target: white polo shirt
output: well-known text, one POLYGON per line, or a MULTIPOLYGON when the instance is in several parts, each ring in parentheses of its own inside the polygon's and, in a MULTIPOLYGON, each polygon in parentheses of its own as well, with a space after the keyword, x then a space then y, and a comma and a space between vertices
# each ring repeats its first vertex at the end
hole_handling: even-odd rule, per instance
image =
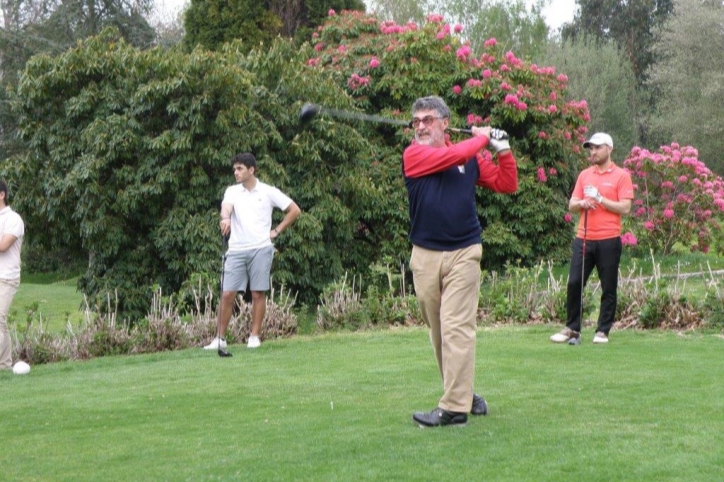
POLYGON ((231 219, 231 234, 229 240, 229 252, 240 251, 263 248, 272 244, 270 236, 273 209, 276 208, 285 211, 293 201, 277 188, 257 180, 256 186, 249 192, 241 183, 228 187, 225 192, 222 204, 233 204, 231 219))
POLYGON ((0 252, 0 278, 11 280, 15 280, 20 278, 21 250, 24 234, 24 223, 20 216, 12 210, 11 206, 7 206, 0 211, 0 238, 6 234, 14 235, 17 239, 6 252, 0 252))

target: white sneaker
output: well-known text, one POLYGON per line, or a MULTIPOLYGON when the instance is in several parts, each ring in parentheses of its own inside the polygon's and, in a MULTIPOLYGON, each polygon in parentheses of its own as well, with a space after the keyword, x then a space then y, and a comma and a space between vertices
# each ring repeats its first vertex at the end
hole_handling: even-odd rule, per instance
POLYGON ((217 337, 213 339, 211 343, 203 347, 204 349, 209 350, 217 350, 221 347, 222 348, 226 348, 227 346, 227 342, 223 339, 217 337))
POLYGON ((259 338, 260 337, 251 335, 248 340, 247 347, 248 348, 256 348, 260 347, 261 343, 259 338))
POLYGON ((593 339, 593 343, 596 344, 604 344, 609 342, 608 337, 605 333, 601 332, 596 332, 596 333, 593 339))
POLYGON ((560 332, 551 336, 550 341, 557 343, 568 343, 573 344, 575 343, 570 343, 572 339, 577 342, 580 337, 580 333, 574 331, 566 327, 560 332))

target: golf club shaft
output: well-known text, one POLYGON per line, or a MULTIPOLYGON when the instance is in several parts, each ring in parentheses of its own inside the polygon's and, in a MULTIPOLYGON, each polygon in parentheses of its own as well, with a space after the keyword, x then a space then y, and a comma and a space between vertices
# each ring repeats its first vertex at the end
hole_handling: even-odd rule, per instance
MULTIPOLYGON (((376 115, 352 112, 320 106, 318 106, 318 113, 325 113, 331 116, 351 120, 358 120, 363 121, 384 123, 393 125, 410 126, 410 122, 402 119, 393 119, 376 115)), ((449 131, 459 133, 472 134, 471 129, 453 128, 448 128, 449 131)))
POLYGON ((581 282, 580 305, 580 331, 583 327, 584 299, 585 273, 586 242, 587 234, 587 230, 588 210, 584 210, 583 229, 582 251, 581 268, 581 282))

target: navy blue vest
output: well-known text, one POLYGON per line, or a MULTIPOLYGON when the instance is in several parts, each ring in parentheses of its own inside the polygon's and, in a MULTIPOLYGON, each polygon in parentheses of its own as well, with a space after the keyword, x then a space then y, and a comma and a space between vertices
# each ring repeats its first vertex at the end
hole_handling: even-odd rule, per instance
POLYGON ((408 192, 411 227, 409 237, 412 244, 428 249, 442 251, 451 251, 482 243, 480 238, 482 230, 476 211, 476 183, 479 176, 479 169, 476 157, 472 157, 464 166, 453 166, 444 171, 416 178, 404 176, 404 165, 403 174, 408 192))

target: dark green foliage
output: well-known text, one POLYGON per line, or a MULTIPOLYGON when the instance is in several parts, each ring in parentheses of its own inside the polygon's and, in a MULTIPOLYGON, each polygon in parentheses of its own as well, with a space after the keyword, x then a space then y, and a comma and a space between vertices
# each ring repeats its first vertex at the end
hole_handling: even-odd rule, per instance
POLYGON ((251 0, 192 0, 184 18, 185 36, 184 41, 189 48, 194 48, 198 46, 211 50, 219 50, 224 43, 237 39, 242 40, 246 50, 256 47, 261 43, 269 44, 280 33, 282 25, 280 19, 265 7, 264 3, 251 0))
POLYGON ((233 180, 229 159, 238 152, 251 151, 258 157, 260 178, 279 187, 297 202, 304 214, 278 241, 272 282, 298 293, 299 301, 313 306, 327 284, 349 272, 365 277, 381 262, 403 267, 409 255, 407 201, 400 170, 401 154, 412 138, 409 130, 384 124, 343 122, 321 115, 306 126, 299 126, 298 111, 307 100, 331 107, 407 119, 413 99, 436 92, 444 96, 453 110, 453 125, 463 125, 468 114, 509 130, 519 167, 520 187, 514 197, 479 191, 486 266, 501 266, 510 259, 526 264, 543 258, 566 259, 572 226, 563 217, 580 160, 579 145, 584 133, 585 104, 565 100, 565 76, 524 63, 490 44, 479 61, 493 73, 484 77, 481 64, 470 55, 460 59, 455 50, 465 46, 449 34, 436 38, 443 25, 439 20, 400 34, 383 34, 376 18, 352 13, 335 16, 315 36, 322 49, 309 45, 300 50, 290 41, 278 39, 268 48, 247 52, 240 41, 226 45, 222 52, 139 51, 109 31, 57 57, 38 56, 29 63, 14 99, 21 132, 31 149, 3 165, 2 172, 16 188, 16 208, 26 219, 29 241, 49 251, 61 249, 85 253, 89 264, 78 284, 94 306, 106 306, 107 295, 118 300, 119 319, 139 320, 145 316, 155 287, 180 296, 185 309, 198 280, 217 280, 222 245, 217 223, 222 192, 233 180), (514 108, 504 100, 512 91, 528 104, 524 109, 514 108), (353 74, 368 76, 371 83, 360 87, 350 84, 353 74), (380 60, 377 68, 369 67, 372 56, 380 60), (468 86, 469 79, 480 82, 478 87, 468 86), (460 94, 453 93, 453 85, 461 85, 460 94))
POLYGON ((673 11, 674 4, 673 0, 633 0, 629 1, 615 0, 576 0, 579 8, 572 23, 564 26, 561 33, 564 39, 584 38, 589 37, 604 42, 613 40, 625 50, 633 66, 636 77, 640 84, 646 79, 646 70, 655 60, 652 50, 654 29, 665 21, 673 11))
MULTIPOLYGON (((452 110, 452 126, 463 126, 470 115, 478 117, 473 122, 479 125, 489 123, 509 131, 519 168, 519 191, 513 196, 494 194, 486 190, 478 190, 479 212, 484 228, 484 264, 488 267, 501 267, 508 259, 529 263, 543 258, 562 259, 568 256, 568 242, 572 234, 564 218, 568 201, 582 158, 579 145, 586 130, 583 124, 588 114, 585 104, 566 100, 565 79, 552 69, 540 68, 517 59, 511 52, 504 52, 494 43, 485 46, 482 53, 474 53, 450 31, 451 27, 436 17, 419 27, 382 25, 373 17, 352 13, 345 16, 333 16, 316 37, 309 70, 324 70, 355 98, 359 111, 409 120, 411 105, 417 97, 434 94, 443 96, 452 110), (528 106, 520 109, 505 101, 509 94, 517 94, 528 106), (542 170, 546 179, 538 177, 542 170)), ((388 186, 380 225, 371 224, 371 232, 380 235, 378 242, 384 255, 405 259, 408 255, 406 197, 400 174, 401 154, 413 135, 409 129, 393 128, 386 124, 358 123, 355 127, 372 141, 378 150, 379 165, 372 164, 382 177, 379 185, 388 186)))
POLYGON ((224 43, 234 40, 242 40, 245 52, 258 47, 262 44, 269 46, 278 35, 289 38, 307 39, 312 30, 325 20, 329 11, 356 10, 365 11, 364 3, 360 0, 266 0, 262 2, 251 0, 192 0, 185 14, 185 36, 184 41, 189 48, 200 46, 210 50, 219 50, 224 43))
POLYGON ((4 165, 4 174, 17 186, 16 207, 26 220, 29 238, 50 250, 61 247, 88 252, 88 267, 79 284, 84 293, 97 297, 107 291, 118 293, 120 314, 139 318, 147 312, 154 283, 168 291, 176 291, 192 272, 216 272, 221 239, 216 222, 223 189, 233 181, 229 160, 236 152, 254 151, 265 167, 266 144, 279 144, 280 138, 269 119, 268 98, 248 73, 238 67, 239 54, 232 50, 217 55, 197 50, 189 55, 164 53, 160 50, 140 52, 108 32, 54 59, 40 55, 30 62, 17 92, 21 101, 16 104, 22 133, 32 149, 4 165))

